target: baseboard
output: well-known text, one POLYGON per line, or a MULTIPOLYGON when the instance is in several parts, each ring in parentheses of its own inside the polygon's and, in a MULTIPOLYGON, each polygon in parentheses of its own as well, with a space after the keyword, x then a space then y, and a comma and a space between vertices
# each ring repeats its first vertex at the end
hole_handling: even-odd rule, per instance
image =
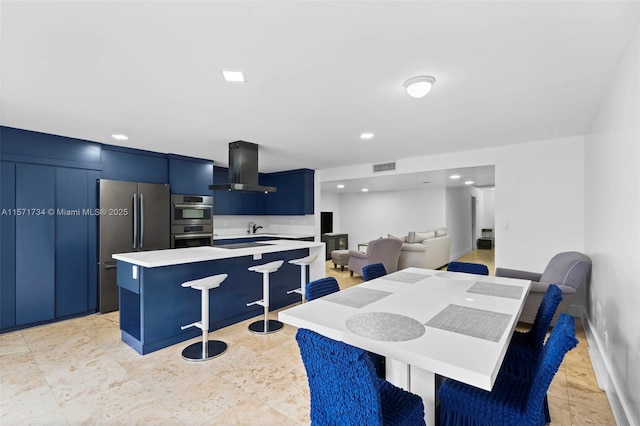
POLYGON ((639 419, 634 419, 629 403, 626 399, 623 394, 618 391, 622 389, 612 373, 612 369, 610 364, 602 351, 603 346, 592 324, 588 319, 584 308, 580 316, 583 324, 589 345, 588 351, 597 381, 600 388, 605 391, 609 403, 615 420, 617 425, 633 425, 640 424, 639 419))
POLYGON ((472 252, 472 249, 467 249, 457 253, 451 255, 449 260, 452 261, 454 261, 458 259, 463 256, 472 252))

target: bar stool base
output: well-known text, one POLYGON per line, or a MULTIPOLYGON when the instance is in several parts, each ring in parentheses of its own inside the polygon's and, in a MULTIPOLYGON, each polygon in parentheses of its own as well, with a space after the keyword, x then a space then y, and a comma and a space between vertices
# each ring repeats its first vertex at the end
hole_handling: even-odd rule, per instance
POLYGON ((182 352, 182 358, 187 361, 195 362, 204 361, 217 357, 224 353, 227 349, 227 344, 224 342, 216 340, 209 340, 207 343, 206 353, 204 359, 203 357, 202 342, 196 342, 186 347, 182 352))
POLYGON ((275 320, 268 320, 265 325, 265 320, 260 320, 252 323, 248 327, 251 332, 257 334, 268 334, 280 331, 283 329, 283 323, 279 321, 275 320))

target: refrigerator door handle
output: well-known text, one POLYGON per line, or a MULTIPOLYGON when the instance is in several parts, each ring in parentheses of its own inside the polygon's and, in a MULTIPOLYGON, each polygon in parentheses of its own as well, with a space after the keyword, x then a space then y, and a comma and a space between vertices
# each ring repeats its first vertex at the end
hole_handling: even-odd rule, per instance
POLYGON ((139 245, 140 249, 143 249, 144 243, 144 195, 142 192, 139 197, 140 197, 140 243, 139 245))
POLYGON ((138 221, 137 199, 137 193, 134 193, 132 198, 133 206, 133 249, 137 249, 138 230, 138 226, 137 219, 138 221))

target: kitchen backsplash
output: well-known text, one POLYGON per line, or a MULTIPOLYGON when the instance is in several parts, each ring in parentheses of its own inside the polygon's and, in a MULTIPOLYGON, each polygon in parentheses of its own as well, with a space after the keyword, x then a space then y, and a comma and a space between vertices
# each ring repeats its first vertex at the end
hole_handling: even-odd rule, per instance
POLYGON ((263 226, 258 232, 263 233, 267 232, 272 233, 283 233, 299 235, 307 235, 311 236, 315 235, 315 215, 287 216, 254 216, 216 215, 214 218, 214 233, 218 235, 243 235, 247 233, 248 226, 249 222, 253 222, 258 226, 263 226))

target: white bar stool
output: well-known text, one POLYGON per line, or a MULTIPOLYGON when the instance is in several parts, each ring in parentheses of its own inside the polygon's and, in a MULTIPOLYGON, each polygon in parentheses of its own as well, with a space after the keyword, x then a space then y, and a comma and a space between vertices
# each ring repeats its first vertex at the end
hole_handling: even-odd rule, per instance
POLYGON ((318 255, 313 255, 302 258, 290 260, 289 263, 301 266, 301 279, 300 288, 291 290, 286 294, 297 293, 301 295, 301 302, 304 303, 306 299, 305 290, 307 282, 306 277, 306 267, 312 263, 317 259, 318 255))
POLYGON ((260 305, 264 307, 264 320, 259 320, 252 323, 248 327, 250 331, 256 334, 267 334, 279 331, 283 328, 283 323, 276 320, 268 320, 269 304, 269 274, 278 270, 283 265, 284 261, 280 260, 248 268, 249 271, 257 272, 263 274, 263 299, 249 303, 247 303, 247 306, 260 305))
POLYGON ((182 283, 182 287, 189 287, 201 291, 201 321, 196 322, 181 327, 182 330, 192 327, 199 327, 202 331, 202 341, 194 343, 186 347, 182 353, 182 358, 188 361, 203 361, 214 358, 225 352, 227 348, 227 344, 221 341, 215 340, 208 340, 209 320, 209 289, 216 288, 229 276, 226 274, 220 274, 182 283))

